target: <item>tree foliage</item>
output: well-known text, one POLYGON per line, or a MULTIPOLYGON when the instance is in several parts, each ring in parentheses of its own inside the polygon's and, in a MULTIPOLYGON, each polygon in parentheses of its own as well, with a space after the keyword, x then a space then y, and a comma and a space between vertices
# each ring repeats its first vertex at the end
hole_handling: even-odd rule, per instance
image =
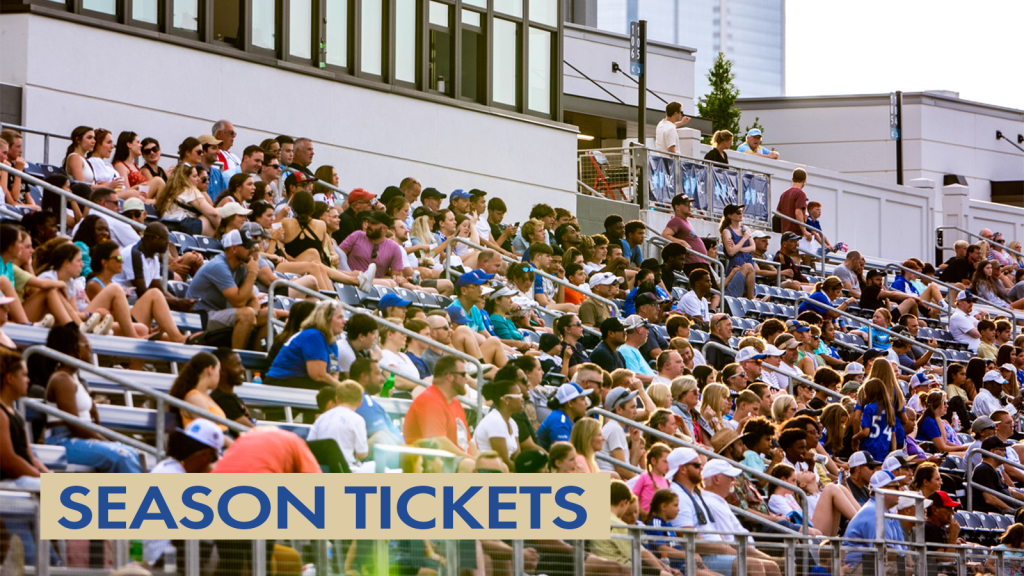
POLYGON ((738 137, 741 111, 734 105, 739 95, 739 91, 734 84, 735 74, 731 72, 732 64, 720 51, 714 64, 707 74, 711 91, 697 103, 699 117, 711 120, 714 131, 725 129, 737 136, 736 142, 740 141, 738 137))

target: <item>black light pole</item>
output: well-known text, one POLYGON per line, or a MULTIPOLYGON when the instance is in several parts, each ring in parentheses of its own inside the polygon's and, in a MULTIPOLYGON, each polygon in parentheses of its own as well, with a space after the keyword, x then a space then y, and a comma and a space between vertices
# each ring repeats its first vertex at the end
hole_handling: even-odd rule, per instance
POLYGON ((897 184, 902 186, 904 182, 903 173, 903 140, 902 117, 902 91, 896 91, 896 117, 898 137, 896 141, 896 160, 897 184))
POLYGON ((638 91, 638 140, 640 145, 645 145, 646 139, 646 115, 647 81, 646 58, 647 54, 646 45, 646 30, 647 24, 646 20, 639 20, 639 59, 640 69, 638 91))

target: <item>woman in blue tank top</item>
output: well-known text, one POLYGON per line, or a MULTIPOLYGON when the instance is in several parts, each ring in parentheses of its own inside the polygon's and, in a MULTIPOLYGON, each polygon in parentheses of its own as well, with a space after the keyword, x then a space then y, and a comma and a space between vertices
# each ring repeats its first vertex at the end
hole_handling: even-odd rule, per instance
POLYGON ((722 242, 729 260, 726 271, 726 275, 735 268, 752 262, 755 246, 751 231, 742 224, 744 207, 742 205, 730 204, 723 209, 723 216, 719 227, 722 242))

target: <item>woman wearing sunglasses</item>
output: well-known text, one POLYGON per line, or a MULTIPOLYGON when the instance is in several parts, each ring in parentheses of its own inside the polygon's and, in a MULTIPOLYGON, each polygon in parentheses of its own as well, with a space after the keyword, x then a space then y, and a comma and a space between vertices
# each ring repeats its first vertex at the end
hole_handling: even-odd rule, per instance
POLYGON ((492 450, 497 453, 510 471, 514 471, 514 461, 519 452, 519 431, 518 426, 512 416, 522 411, 524 403, 523 395, 515 382, 505 380, 490 382, 481 391, 485 399, 492 402, 492 409, 481 421, 475 430, 474 439, 480 452, 492 450))
POLYGON ((159 178, 166 182, 168 179, 167 173, 159 166, 160 154, 160 143, 154 138, 146 138, 142 140, 142 156, 145 164, 139 169, 148 180, 159 178))
MULTIPOLYGON (((157 337, 161 332, 166 334, 166 340, 178 343, 185 343, 188 336, 179 331, 171 315, 169 306, 162 290, 148 290, 131 306, 130 313, 132 320, 144 326, 147 332, 155 320, 160 331, 149 339, 157 337)), ((102 241, 91 249, 91 258, 93 273, 86 286, 86 295, 90 301, 100 296, 106 288, 116 285, 115 277, 123 273, 124 260, 117 245, 110 241, 102 241)), ((134 297, 134 289, 128 289, 128 296, 134 297)))
MULTIPOLYGON (((166 178, 146 176, 137 166, 137 159, 143 155, 144 147, 137 134, 130 131, 124 131, 119 134, 112 158, 112 166, 130 188, 129 189, 137 192, 137 196, 147 201, 156 197, 161 189, 165 186, 166 178)), ((147 147, 151 149, 155 147, 159 148, 158 144, 150 143, 147 147)))

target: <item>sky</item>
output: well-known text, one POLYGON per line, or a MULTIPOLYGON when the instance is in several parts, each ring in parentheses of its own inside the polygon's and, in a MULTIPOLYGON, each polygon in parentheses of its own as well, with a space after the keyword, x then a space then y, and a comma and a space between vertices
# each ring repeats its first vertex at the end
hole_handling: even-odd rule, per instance
POLYGON ((1024 0, 927 1, 917 0, 786 0, 786 95, 791 96, 886 93, 896 91, 948 90, 958 92, 962 99, 1024 110, 1024 0))

